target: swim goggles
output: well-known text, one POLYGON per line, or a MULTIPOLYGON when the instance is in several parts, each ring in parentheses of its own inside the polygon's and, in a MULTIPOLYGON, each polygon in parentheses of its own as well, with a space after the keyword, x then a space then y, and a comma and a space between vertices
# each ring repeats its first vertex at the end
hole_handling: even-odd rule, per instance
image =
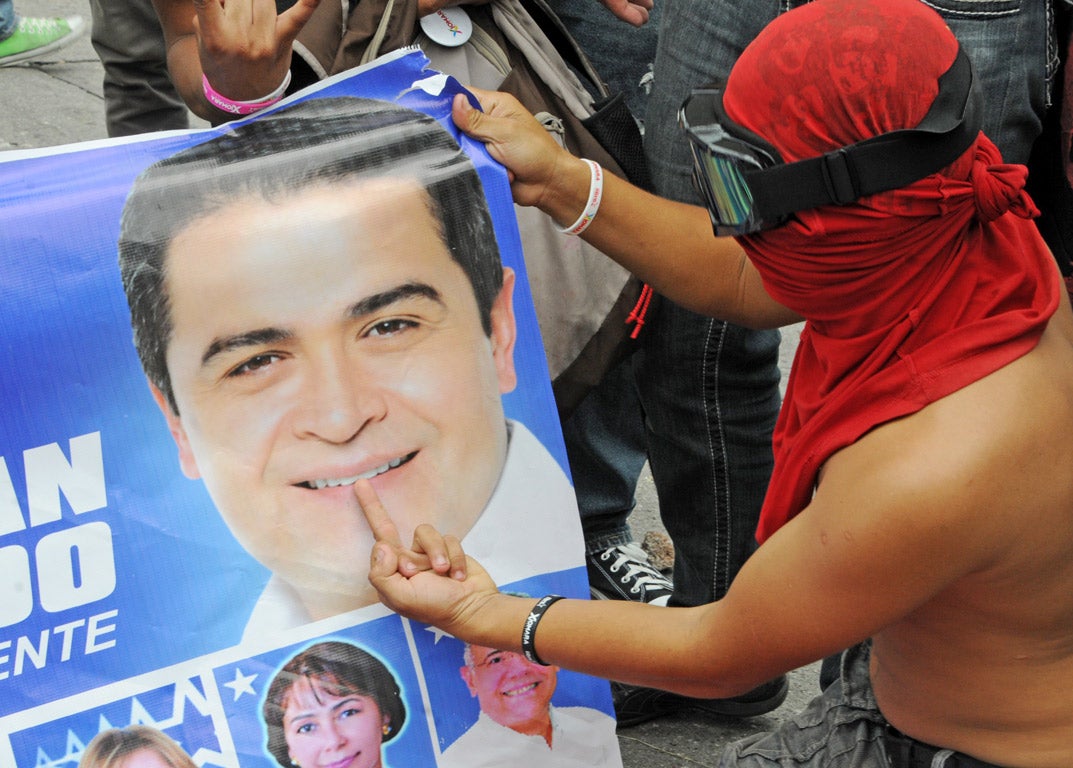
POLYGON ((714 86, 694 90, 681 107, 678 120, 688 136, 694 160, 694 180, 707 205, 716 235, 733 237, 783 225, 794 212, 831 204, 846 204, 875 193, 900 188, 940 170, 958 158, 977 139, 982 119, 982 98, 968 56, 960 49, 952 65, 939 79, 938 95, 918 127, 885 133, 813 158, 787 164, 767 141, 731 121, 723 108, 723 88, 714 86))

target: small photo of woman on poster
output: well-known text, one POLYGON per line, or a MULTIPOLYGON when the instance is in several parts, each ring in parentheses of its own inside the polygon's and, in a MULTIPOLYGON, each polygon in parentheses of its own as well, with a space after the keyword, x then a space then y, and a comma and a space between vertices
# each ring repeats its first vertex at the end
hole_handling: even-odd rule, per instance
POLYGON ((382 758, 382 745, 397 737, 406 719, 406 709, 397 679, 383 662, 358 646, 343 641, 326 641, 312 645, 295 656, 278 672, 268 688, 262 710, 267 733, 267 749, 281 768, 341 764, 351 768, 387 768, 382 758))

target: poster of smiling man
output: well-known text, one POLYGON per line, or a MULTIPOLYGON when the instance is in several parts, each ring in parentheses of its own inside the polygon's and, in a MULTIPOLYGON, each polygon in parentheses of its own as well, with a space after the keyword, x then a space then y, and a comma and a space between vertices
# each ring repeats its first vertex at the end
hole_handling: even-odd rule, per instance
MULTIPOLYGON (((424 521, 459 537, 504 586, 522 583, 529 592, 587 595, 580 528, 504 171, 450 123, 450 101, 462 86, 429 70, 421 52, 400 52, 292 98, 256 117, 210 129, 0 156, 0 325, 0 396, 7 405, 0 435, 0 765, 76 767, 105 741, 137 752, 160 733, 199 766, 276 766, 294 727, 307 736, 294 750, 339 750, 315 764, 379 766, 390 753, 397 764, 437 765, 448 744, 438 733, 438 709, 451 706, 428 681, 458 678, 458 658, 435 651, 424 628, 389 614, 366 581, 372 538, 352 486, 368 477, 406 540, 424 521), (327 748, 310 734, 343 727, 349 735, 327 748), (378 734, 383 749, 357 745, 359 733, 378 734), (305 681, 282 687, 280 674, 305 681)), ((607 683, 575 675, 555 686, 563 700, 611 715, 607 683)), ((613 727, 599 738, 610 765, 620 764, 613 727)))

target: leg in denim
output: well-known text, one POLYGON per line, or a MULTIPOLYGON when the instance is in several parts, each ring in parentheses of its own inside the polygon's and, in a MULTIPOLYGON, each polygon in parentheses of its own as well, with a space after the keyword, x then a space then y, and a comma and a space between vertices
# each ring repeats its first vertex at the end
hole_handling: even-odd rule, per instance
POLYGON ((863 644, 848 650, 843 656, 841 679, 829 687, 803 710, 775 731, 752 736, 729 746, 721 757, 718 768, 860 768, 864 766, 879 768, 889 764, 883 741, 888 725, 878 709, 869 679, 869 645, 863 644))
MULTIPOLYGON (((676 545, 673 604, 694 605, 720 598, 755 545, 753 533, 771 467, 770 437, 779 405, 778 333, 752 331, 697 315, 665 300, 646 328, 639 382, 649 430, 649 457, 665 525, 676 545)), ((692 162, 688 147, 677 125, 677 110, 692 88, 725 76, 741 51, 784 6, 779 0, 738 3, 709 0, 667 0, 664 4, 653 82, 646 120, 645 148, 658 193, 665 197, 700 204, 692 184, 692 162)))
POLYGON ((1050 1, 1008 0, 928 0, 928 4, 942 15, 973 62, 988 107, 984 115, 983 131, 998 145, 1006 162, 1027 163, 1033 142, 1040 135, 1043 116, 1049 105, 1049 90, 1058 66, 1058 53, 1053 20, 1053 5, 1050 1))
POLYGON ((675 545, 673 605, 700 605, 722 597, 739 569, 756 546, 755 533, 759 511, 772 467, 771 434, 779 406, 778 332, 757 333, 689 312, 668 302, 662 302, 649 335, 644 339, 638 379, 645 410, 651 470, 658 494, 661 517, 675 545))
POLYGON ((14 7, 13 0, 0 0, 0 40, 4 40, 12 34, 15 28, 17 18, 14 7))
MULTIPOLYGON (((634 541, 627 517, 634 508, 637 481, 647 459, 642 410, 635 381, 633 359, 627 359, 606 375, 562 425, 564 440, 575 487, 587 553, 595 553, 634 541)), ((659 8, 654 9, 649 24, 637 29, 612 20, 606 10, 590 0, 549 0, 549 4, 567 26, 613 93, 624 92, 631 111, 640 118, 646 96, 641 80, 655 52, 659 8), (631 51, 631 57, 620 56, 625 48, 631 51)))
POLYGON ((632 360, 628 359, 608 374, 597 388, 590 392, 573 413, 562 425, 565 444, 579 506, 587 553, 591 554, 634 541, 627 519, 635 504, 636 482, 646 460, 646 452, 640 404, 634 379, 632 360))

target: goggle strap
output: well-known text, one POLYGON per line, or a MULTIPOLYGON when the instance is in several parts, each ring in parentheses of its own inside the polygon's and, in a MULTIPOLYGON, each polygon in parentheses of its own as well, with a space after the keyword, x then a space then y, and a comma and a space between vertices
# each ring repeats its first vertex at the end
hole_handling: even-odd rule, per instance
POLYGON ((973 87, 974 76, 969 58, 959 49, 957 59, 940 79, 939 92, 928 113, 916 128, 893 131, 817 157, 744 173, 753 191, 756 208, 770 218, 782 217, 794 212, 831 204, 844 205, 873 194, 903 187, 940 170, 958 158, 978 137, 982 118, 982 97, 978 88, 973 87))

